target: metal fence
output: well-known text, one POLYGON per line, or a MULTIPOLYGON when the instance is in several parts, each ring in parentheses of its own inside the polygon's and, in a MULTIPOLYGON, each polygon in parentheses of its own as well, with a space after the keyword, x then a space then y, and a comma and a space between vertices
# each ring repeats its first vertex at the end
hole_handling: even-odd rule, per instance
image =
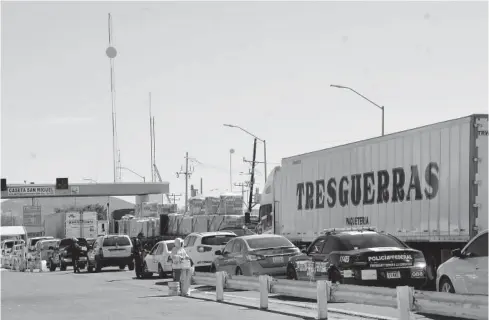
POLYGON ((204 273, 195 273, 192 278, 194 284, 212 286, 216 287, 216 301, 224 301, 224 289, 250 290, 260 292, 260 309, 268 309, 268 300, 269 294, 278 294, 293 297, 316 300, 317 304, 318 319, 327 319, 328 313, 328 302, 343 302, 395 308, 398 313, 398 320, 411 320, 411 313, 420 313, 447 316, 465 319, 488 320, 488 296, 466 295, 435 292, 416 291, 411 287, 405 286, 394 288, 358 286, 354 285, 333 284, 329 281, 323 280, 312 282, 279 279, 275 279, 267 275, 257 277, 237 276, 230 276, 223 272, 218 272, 214 274, 204 273))

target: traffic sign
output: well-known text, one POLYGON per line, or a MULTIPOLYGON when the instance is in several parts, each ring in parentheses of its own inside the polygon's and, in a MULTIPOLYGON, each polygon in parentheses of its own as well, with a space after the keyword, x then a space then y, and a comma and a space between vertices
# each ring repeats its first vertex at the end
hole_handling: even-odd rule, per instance
POLYGON ((23 226, 41 226, 41 207, 39 206, 24 206, 23 209, 23 226))

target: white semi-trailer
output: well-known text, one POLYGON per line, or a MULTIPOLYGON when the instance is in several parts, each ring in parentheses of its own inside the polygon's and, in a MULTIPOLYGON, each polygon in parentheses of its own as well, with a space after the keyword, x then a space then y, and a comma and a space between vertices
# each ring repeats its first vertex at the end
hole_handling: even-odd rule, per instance
POLYGON ((260 199, 260 217, 259 232, 280 234, 297 243, 308 244, 326 228, 337 228, 369 226, 396 236, 412 247, 423 251, 429 266, 428 273, 433 280, 437 266, 449 258, 451 249, 460 248, 477 233, 488 228, 488 114, 477 114, 366 140, 282 159, 282 164, 271 172, 260 199))

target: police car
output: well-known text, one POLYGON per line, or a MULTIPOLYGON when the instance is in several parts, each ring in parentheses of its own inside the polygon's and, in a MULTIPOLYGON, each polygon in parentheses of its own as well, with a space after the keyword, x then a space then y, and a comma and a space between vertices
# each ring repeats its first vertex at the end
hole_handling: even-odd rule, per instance
POLYGON ((291 258, 287 267, 287 279, 310 280, 325 279, 346 284, 393 287, 403 285, 407 285, 419 288, 423 286, 427 280, 426 273, 426 262, 422 252, 411 248, 393 236, 382 232, 377 232, 375 228, 365 228, 361 229, 327 229, 316 239, 311 244, 301 255, 291 258))

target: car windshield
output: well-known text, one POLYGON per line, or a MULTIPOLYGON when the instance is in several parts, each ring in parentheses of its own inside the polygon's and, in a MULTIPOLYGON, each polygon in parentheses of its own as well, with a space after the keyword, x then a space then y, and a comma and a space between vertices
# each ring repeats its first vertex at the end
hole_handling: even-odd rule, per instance
POLYGON ((287 239, 283 237, 265 237, 267 236, 263 237, 248 239, 246 241, 251 249, 263 249, 268 248, 289 247, 294 247, 294 245, 287 239))
POLYGON ((203 245, 216 246, 220 246, 224 245, 232 239, 236 237, 235 235, 214 235, 212 236, 204 236, 202 239, 202 243, 203 245))
POLYGON ((103 246, 107 246, 105 247, 112 246, 130 246, 131 244, 130 240, 126 237, 106 237, 103 242, 103 246))
POLYGON ((174 248, 175 244, 174 246, 174 243, 166 243, 167 247, 167 250, 170 251, 174 248))
POLYGON ((368 233, 370 234, 362 233, 357 234, 344 234, 339 237, 341 241, 347 250, 354 250, 371 248, 386 247, 392 247, 405 248, 406 246, 399 240, 391 236, 383 234, 375 233, 368 233))

